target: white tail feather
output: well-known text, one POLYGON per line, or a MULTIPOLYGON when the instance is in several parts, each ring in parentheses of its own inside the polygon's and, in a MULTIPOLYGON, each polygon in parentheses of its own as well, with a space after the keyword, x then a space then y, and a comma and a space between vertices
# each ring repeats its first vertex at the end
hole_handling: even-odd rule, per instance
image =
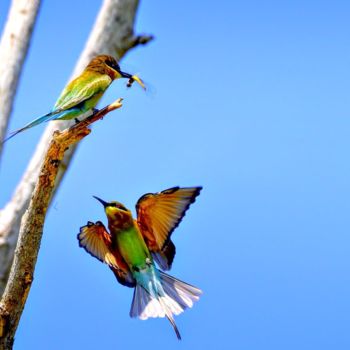
POLYGON ((161 280, 163 288, 166 294, 181 306, 183 312, 187 308, 191 308, 195 301, 199 300, 199 298, 202 293, 200 289, 189 284, 164 273, 160 271, 161 280))
POLYGON ((177 279, 160 271, 159 270, 162 288, 157 288, 158 291, 156 296, 151 295, 145 288, 138 284, 136 285, 130 312, 130 317, 137 317, 143 320, 152 317, 167 317, 173 326, 178 338, 181 339, 180 334, 173 319, 173 315, 177 315, 183 312, 185 309, 193 306, 194 302, 198 300, 200 295, 203 291, 191 285, 177 279))

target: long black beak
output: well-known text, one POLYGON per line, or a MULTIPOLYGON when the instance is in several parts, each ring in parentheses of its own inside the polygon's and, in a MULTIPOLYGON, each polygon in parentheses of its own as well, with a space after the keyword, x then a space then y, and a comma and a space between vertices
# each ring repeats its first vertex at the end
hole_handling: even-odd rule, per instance
POLYGON ((120 71, 119 73, 120 73, 122 77, 130 79, 131 77, 132 79, 132 75, 128 73, 120 71))
POLYGON ((96 196, 93 196, 93 198, 94 198, 100 202, 105 208, 107 207, 109 203, 108 203, 96 196))

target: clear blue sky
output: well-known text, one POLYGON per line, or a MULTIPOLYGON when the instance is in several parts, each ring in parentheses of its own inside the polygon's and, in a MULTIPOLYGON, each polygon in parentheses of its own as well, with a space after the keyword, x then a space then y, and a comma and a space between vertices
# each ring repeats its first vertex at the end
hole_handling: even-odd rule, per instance
MULTIPOLYGON (((16 338, 16 349, 140 349, 146 347, 173 349, 301 350, 350 349, 350 163, 349 159, 350 133, 349 93, 350 87, 350 34, 348 1, 237 1, 142 1, 138 13, 136 32, 153 33, 157 39, 149 45, 130 52, 122 63, 152 83, 156 90, 155 98, 148 98, 137 86, 127 93, 120 82, 114 84, 103 98, 102 106, 120 96, 125 98, 125 106, 95 125, 92 134, 82 142, 48 214, 34 281, 16 338), (118 284, 110 270, 79 248, 76 237, 79 228, 89 220, 105 220, 101 206, 90 196, 119 200, 131 208, 143 193, 159 191, 175 185, 187 186, 202 185, 204 189, 173 237, 178 249, 172 274, 204 289, 203 297, 193 308, 175 319, 184 339, 179 344, 166 320, 139 321, 128 317, 133 291, 118 284)), ((99 7, 99 1, 56 1, 43 2, 19 89, 10 128, 14 129, 50 109, 67 80, 82 49, 99 7)), ((0 175, 0 206, 8 200, 26 165, 43 129, 42 125, 20 135, 6 144, 0 175)), ((9 4, 8 0, 0 2, 0 25, 3 25, 9 4)))

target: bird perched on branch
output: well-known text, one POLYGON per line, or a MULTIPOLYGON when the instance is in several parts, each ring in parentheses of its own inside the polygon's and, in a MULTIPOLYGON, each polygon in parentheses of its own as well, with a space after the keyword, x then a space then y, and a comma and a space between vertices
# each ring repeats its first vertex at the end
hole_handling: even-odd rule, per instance
POLYGON ((122 78, 129 78, 128 86, 130 87, 135 80, 141 87, 145 89, 144 83, 138 76, 129 74, 121 71, 119 64, 114 57, 107 55, 100 55, 93 58, 80 75, 69 83, 64 89, 55 104, 53 108, 49 113, 34 120, 23 127, 11 133, 4 141, 5 142, 19 133, 41 123, 53 120, 65 120, 76 119, 81 115, 89 111, 93 111, 98 102, 112 82, 117 79, 122 78))
POLYGON ((184 188, 174 187, 158 193, 149 193, 142 196, 136 204, 137 220, 133 219, 131 211, 122 204, 116 201, 108 202, 94 196, 103 206, 108 220, 109 233, 101 221, 94 223, 90 222, 85 226, 81 227, 78 235, 79 245, 92 255, 110 267, 117 279, 122 285, 134 288, 134 293, 130 313, 130 317, 137 317, 143 320, 152 317, 166 317, 172 325, 178 338, 182 339, 175 323, 173 315, 178 315, 198 300, 201 293, 200 289, 179 280, 161 271, 170 270, 175 254, 175 246, 171 239, 171 234, 181 221, 189 207, 200 193, 202 187, 194 187, 184 188), (156 261, 160 269, 155 266, 156 261))

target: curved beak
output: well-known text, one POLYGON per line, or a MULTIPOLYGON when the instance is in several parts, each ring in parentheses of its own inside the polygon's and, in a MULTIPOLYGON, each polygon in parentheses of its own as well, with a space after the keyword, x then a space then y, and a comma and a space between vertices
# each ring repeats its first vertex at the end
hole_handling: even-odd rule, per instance
POLYGON ((131 77, 132 79, 132 75, 128 73, 121 71, 118 72, 120 73, 122 77, 130 79, 131 77))
POLYGON ((96 196, 93 196, 93 198, 94 198, 100 202, 105 208, 108 206, 108 203, 96 196))

